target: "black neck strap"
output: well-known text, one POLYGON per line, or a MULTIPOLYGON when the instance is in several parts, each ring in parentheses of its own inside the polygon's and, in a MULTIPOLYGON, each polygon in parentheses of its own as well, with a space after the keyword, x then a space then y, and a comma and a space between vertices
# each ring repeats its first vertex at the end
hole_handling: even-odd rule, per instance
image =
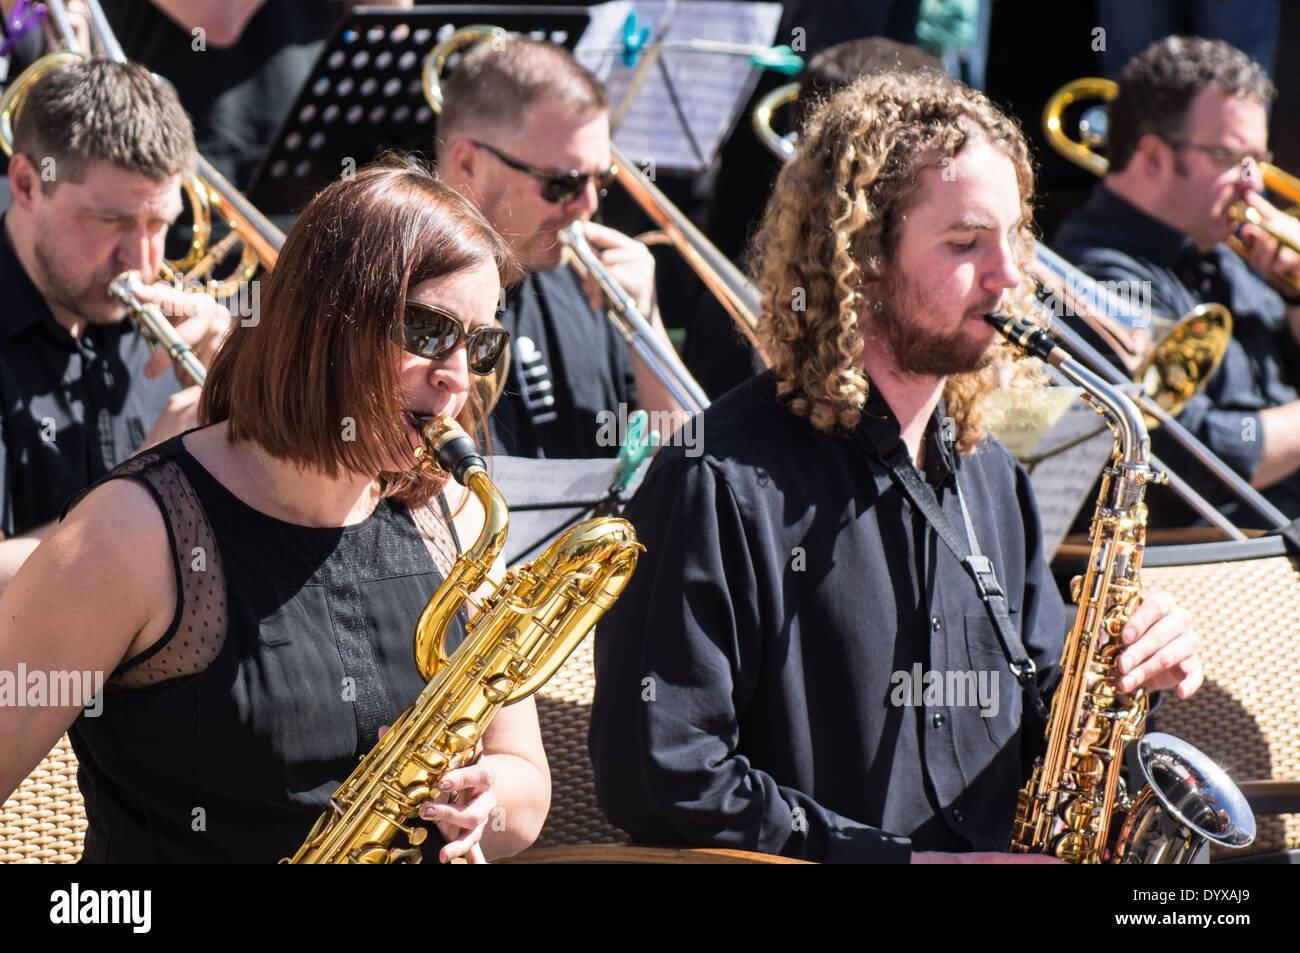
POLYGON ((921 478, 902 439, 886 419, 872 416, 868 408, 853 436, 863 450, 883 462, 901 491, 922 514, 971 577, 992 621, 1011 670, 1038 716, 1045 717, 1046 708, 1036 677, 1036 666, 1027 653, 1007 609, 1004 593, 997 579, 991 560, 980 552, 973 524, 966 506, 955 467, 953 473, 958 503, 965 525, 965 539, 953 526, 939 504, 933 488, 921 478))

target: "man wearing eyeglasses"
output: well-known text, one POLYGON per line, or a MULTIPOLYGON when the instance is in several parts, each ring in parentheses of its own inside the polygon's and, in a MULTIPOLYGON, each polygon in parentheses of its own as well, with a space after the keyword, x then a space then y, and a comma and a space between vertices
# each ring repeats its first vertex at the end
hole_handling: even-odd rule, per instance
MULTIPOLYGON (((439 175, 473 201, 510 246, 526 276, 507 297, 500 321, 512 334, 511 376, 491 418, 495 451, 520 456, 562 458, 613 456, 618 448, 603 422, 611 411, 621 420, 634 409, 680 413, 681 408, 598 312, 600 298, 564 267, 559 231, 575 221, 591 219, 602 189, 613 177, 609 140, 609 101, 602 84, 559 45, 521 38, 475 46, 444 80, 445 103, 438 122, 439 175)), ((612 229, 588 223, 586 234, 611 274, 663 336, 654 298, 654 261, 644 245, 612 229)))
MULTIPOLYGON (((1266 105, 1276 93, 1268 75, 1243 53, 1222 41, 1168 36, 1135 57, 1119 75, 1119 95, 1109 104, 1108 173, 1085 205, 1068 216, 1055 239, 1055 250, 1100 280, 1148 282, 1152 315, 1178 318, 1203 302, 1220 302, 1233 313, 1234 336, 1219 371, 1181 413, 1179 421, 1290 517, 1300 516, 1300 402, 1295 385, 1300 368, 1300 295, 1283 280, 1300 278, 1300 258, 1255 225, 1238 226, 1228 211, 1234 207, 1252 207, 1269 226, 1300 240, 1300 224, 1263 199, 1260 164, 1268 161, 1266 105), (1249 264, 1222 243, 1235 234, 1249 247, 1249 264)), ((1162 429, 1152 432, 1152 447, 1172 468, 1217 503, 1227 503, 1222 491, 1162 429)), ((1190 522, 1194 515, 1175 500, 1162 501, 1162 520, 1190 522)), ((1102 339, 1076 319, 1072 323, 1099 347, 1102 339)), ((1253 510, 1242 508, 1240 518, 1254 517, 1253 510)))

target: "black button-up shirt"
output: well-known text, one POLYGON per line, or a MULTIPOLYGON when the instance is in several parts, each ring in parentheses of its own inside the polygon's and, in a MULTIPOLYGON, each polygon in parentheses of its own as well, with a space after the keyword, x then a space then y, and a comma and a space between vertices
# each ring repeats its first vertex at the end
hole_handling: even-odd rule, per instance
MULTIPOLYGON (((641 841, 748 849, 824 861, 906 861, 915 850, 1005 850, 1027 758, 1042 746, 1041 728, 1022 733, 1022 695, 971 578, 894 483, 883 463, 849 436, 823 436, 777 401, 773 377, 765 373, 729 392, 703 415, 702 455, 691 459, 682 446, 661 450, 627 512, 646 550, 626 590, 598 627, 595 646, 596 686, 590 739, 599 803, 609 818, 641 841), (932 686, 932 673, 949 685, 972 676, 988 689, 983 700, 932 686)), ((993 562, 1010 611, 1045 689, 1054 687, 1064 631, 1063 606, 1043 559, 1039 521, 1028 477, 1008 452, 990 438, 973 455, 955 460, 937 438, 937 413, 928 433, 928 478, 953 526, 963 526, 953 482, 958 473, 980 546, 993 562)), ((867 408, 898 426, 884 401, 874 397, 867 408)))
MULTIPOLYGON (((1220 302, 1233 313, 1233 337, 1220 369, 1179 415, 1179 422, 1247 480, 1256 471, 1264 439, 1258 411, 1297 400, 1296 370, 1300 368, 1300 346, 1286 325, 1284 301, 1238 256, 1221 243, 1204 255, 1193 241, 1155 220, 1099 183, 1086 204, 1069 215, 1055 237, 1054 249, 1088 274, 1102 281, 1149 281, 1152 314, 1179 319, 1201 303, 1220 302)), ((1167 465, 1216 503, 1234 499, 1161 428, 1151 431, 1152 448, 1167 465)), ((1300 477, 1299 473, 1269 488, 1264 495, 1291 517, 1300 516, 1300 477)), ((1081 319, 1066 317, 1068 323, 1106 353, 1102 340, 1081 319)), ((1181 508, 1177 518, 1166 511, 1161 523, 1192 514, 1181 508)))
POLYGON ((17 258, 3 221, 0 217, 0 406, 0 529, 8 536, 21 534, 56 519, 68 499, 136 451, 179 384, 170 370, 151 382, 141 373, 151 351, 128 319, 112 325, 89 325, 81 338, 75 338, 58 322, 17 258))
POLYGON ((505 310, 499 317, 503 326, 511 332, 511 367, 508 381, 490 420, 494 451, 505 455, 567 459, 616 456, 622 436, 617 421, 624 421, 637 407, 637 389, 628 348, 603 313, 593 311, 575 275, 567 267, 529 274, 507 297, 505 310))

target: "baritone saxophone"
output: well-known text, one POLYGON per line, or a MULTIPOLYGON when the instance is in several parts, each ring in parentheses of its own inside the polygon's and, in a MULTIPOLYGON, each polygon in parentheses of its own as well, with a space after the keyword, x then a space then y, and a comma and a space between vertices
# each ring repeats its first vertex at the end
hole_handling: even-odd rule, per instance
POLYGON ((484 526, 473 546, 462 555, 420 615, 415 634, 415 661, 428 684, 332 797, 330 809, 320 817, 306 841, 287 864, 419 862, 427 828, 412 823, 421 805, 435 795, 442 775, 466 763, 493 717, 502 707, 524 699, 545 684, 604 612, 611 607, 632 575, 640 548, 630 522, 616 518, 592 518, 566 531, 530 564, 512 569, 467 625, 467 636, 454 652, 445 652, 445 634, 452 619, 485 580, 507 537, 508 514, 505 502, 488 477, 473 440, 449 417, 422 421, 424 465, 444 469, 477 496, 485 511, 484 526), (405 834, 410 848, 389 847, 399 834, 405 834))
POLYGON ((1103 472, 1101 491, 1091 527, 1092 546, 1086 572, 1075 591, 1076 617, 1063 649, 1060 680, 1052 701, 1044 755, 1036 760, 1029 780, 1019 794, 1009 850, 1014 853, 1048 853, 1071 863, 1191 863, 1208 841, 1231 847, 1245 847, 1255 838, 1255 818, 1238 788, 1212 760, 1190 744, 1163 733, 1143 733, 1150 702, 1145 689, 1119 692, 1117 660, 1124 649, 1121 631, 1141 599, 1140 571, 1147 519, 1145 487, 1164 478, 1152 468, 1148 433, 1141 413, 1124 394, 1069 358, 1043 330, 1029 322, 997 314, 987 316, 988 322, 1025 353, 1044 360, 1085 390, 1085 398, 1100 412, 1115 435, 1114 459, 1103 472), (1125 745, 1134 742, 1145 784, 1136 797, 1129 797, 1122 777, 1125 745))

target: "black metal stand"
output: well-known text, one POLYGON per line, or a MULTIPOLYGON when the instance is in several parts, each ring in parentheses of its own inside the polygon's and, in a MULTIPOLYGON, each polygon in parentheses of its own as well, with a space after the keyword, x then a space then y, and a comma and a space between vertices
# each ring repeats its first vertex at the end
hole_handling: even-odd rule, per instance
POLYGON ((339 21, 281 125, 248 190, 249 201, 268 214, 296 213, 319 191, 339 176, 353 172, 389 148, 433 153, 435 115, 424 98, 421 80, 424 61, 434 46, 457 28, 484 23, 573 46, 589 22, 585 7, 439 5, 401 10, 357 7, 339 21))

